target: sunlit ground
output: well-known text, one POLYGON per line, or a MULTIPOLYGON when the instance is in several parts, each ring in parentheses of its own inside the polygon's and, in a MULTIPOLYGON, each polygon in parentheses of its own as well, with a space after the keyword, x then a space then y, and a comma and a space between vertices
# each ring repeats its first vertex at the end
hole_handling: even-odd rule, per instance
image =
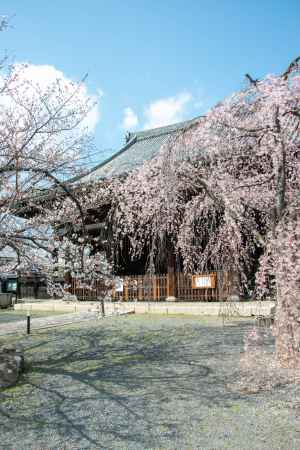
MULTIPOLYGON (((19 310, 14 311, 13 309, 7 308, 5 309, 0 309, 0 326, 1 328, 1 324, 18 321, 22 321, 22 320, 26 321, 27 311, 23 311, 19 310)), ((39 318, 51 316, 65 314, 61 312, 54 312, 48 311, 50 312, 36 311, 31 311, 30 314, 32 318, 39 318)))
MULTIPOLYGON (((53 329, 29 336, 22 337, 18 344, 25 349, 27 370, 18 386, 0 393, 0 448, 4 450, 43 449, 201 449, 262 450, 291 449, 300 450, 299 408, 295 407, 295 400, 300 398, 299 387, 291 385, 279 387, 272 391, 251 395, 243 395, 229 389, 228 385, 238 377, 238 365, 243 346, 243 335, 252 324, 251 320, 235 321, 223 327, 221 320, 205 318, 154 316, 145 315, 109 318, 95 322, 53 329)), ((15 336, 9 342, 17 341, 15 336)))

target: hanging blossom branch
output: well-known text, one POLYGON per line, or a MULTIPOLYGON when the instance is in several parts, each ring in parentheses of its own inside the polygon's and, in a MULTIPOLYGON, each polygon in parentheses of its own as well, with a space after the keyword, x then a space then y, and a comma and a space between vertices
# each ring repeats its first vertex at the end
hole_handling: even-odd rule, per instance
MULTIPOLYGON (((295 356, 298 343, 297 333, 288 331, 292 327, 297 328, 295 314, 291 312, 295 306, 288 287, 292 282, 286 271, 294 272, 295 266, 300 273, 299 258, 295 256, 294 262, 288 257, 288 247, 282 244, 282 240, 296 242, 293 229, 298 230, 299 217, 291 212, 297 209, 300 184, 299 147, 300 76, 299 59, 297 57, 281 75, 269 75, 259 81, 249 76, 250 86, 225 100, 214 108, 194 127, 168 143, 157 157, 132 174, 119 186, 118 197, 114 215, 116 235, 129 237, 134 254, 140 254, 145 246, 149 246, 153 252, 157 252, 157 242, 164 242, 163 237, 167 234, 184 260, 190 261, 197 250, 199 257, 199 265, 231 265, 239 271, 246 282, 249 273, 259 261, 259 269, 256 275, 256 293, 269 292, 277 297, 278 304, 288 319, 285 331, 281 328, 280 336, 283 340, 290 336, 290 344, 295 356), (284 268, 286 287, 278 268, 284 268), (275 280, 275 292, 272 286, 271 279, 275 280), (286 260, 286 265, 277 263, 286 260)), ((288 351, 289 364, 296 364, 298 358, 292 358, 292 351, 288 351)), ((277 356, 283 360, 283 350, 277 356)))

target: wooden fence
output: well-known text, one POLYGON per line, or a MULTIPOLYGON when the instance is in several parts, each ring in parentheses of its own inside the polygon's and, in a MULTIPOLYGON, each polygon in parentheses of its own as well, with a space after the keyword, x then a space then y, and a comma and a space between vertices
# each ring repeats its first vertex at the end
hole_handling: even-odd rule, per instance
POLYGON ((131 300, 150 301, 155 301, 164 300, 168 295, 168 275, 167 274, 163 275, 135 275, 127 276, 123 278, 123 291, 119 292, 113 289, 112 297, 117 300, 129 301, 131 300))
MULTIPOLYGON (((177 287, 177 293, 176 297, 180 300, 193 301, 214 301, 218 300, 218 293, 219 293, 217 288, 200 288, 198 289, 192 288, 192 276, 181 273, 178 273, 176 277, 177 287)), ((205 275, 207 274, 202 274, 205 275)))
POLYGON ((85 301, 96 301, 99 297, 104 295, 107 290, 107 288, 102 280, 95 280, 92 282, 85 281, 80 278, 74 278, 69 278, 68 282, 70 285, 69 292, 74 295, 80 300, 85 301))
MULTIPOLYGON (((177 300, 184 301, 217 301, 226 299, 233 292, 234 280, 234 275, 230 272, 222 272, 216 272, 217 283, 215 288, 200 288, 196 289, 192 288, 192 275, 181 273, 171 273, 160 275, 132 275, 122 277, 123 285, 122 290, 118 290, 117 288, 113 288, 112 295, 113 299, 119 301, 161 301, 170 296, 174 296, 177 300)), ((70 292, 76 295, 79 300, 95 300, 102 295, 105 289, 103 282, 94 281, 93 285, 83 284, 81 280, 72 278, 71 283, 70 292)))
MULTIPOLYGON (((236 274, 232 272, 224 271, 218 271, 213 273, 216 275, 216 284, 215 288, 197 288, 199 289, 192 288, 192 275, 181 273, 176 273, 176 299, 183 301, 221 301, 226 299, 235 292, 237 284, 236 274)), ((210 275, 210 273, 203 273, 200 275, 206 276, 210 275)))

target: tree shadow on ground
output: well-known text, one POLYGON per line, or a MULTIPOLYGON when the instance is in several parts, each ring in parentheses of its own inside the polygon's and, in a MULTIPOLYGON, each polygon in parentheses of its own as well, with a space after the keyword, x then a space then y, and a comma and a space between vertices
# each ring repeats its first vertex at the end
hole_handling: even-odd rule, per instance
POLYGON ((118 326, 98 326, 48 332, 49 342, 45 349, 45 338, 41 335, 41 342, 30 343, 28 352, 35 350, 32 354, 32 360, 23 380, 26 391, 13 395, 6 390, 3 405, 0 404, 1 425, 8 435, 17 431, 34 435, 36 442, 46 444, 50 429, 62 440, 66 437, 74 448, 119 448, 114 445, 117 441, 129 448, 147 448, 158 447, 160 438, 179 439, 181 434, 180 411, 182 409, 182 421, 195 420, 201 421, 203 411, 213 407, 227 408, 241 396, 226 389, 221 357, 224 353, 224 345, 238 356, 245 327, 229 327, 225 333, 218 327, 196 325, 183 328, 179 326, 166 328, 158 325, 155 329, 136 329, 127 323, 121 330, 118 326), (36 352, 40 344, 44 350, 42 354, 36 352), (22 402, 21 409, 14 401, 22 402), (216 369, 216 360, 219 360, 219 369, 216 369), (159 429, 164 429, 159 437, 159 429))

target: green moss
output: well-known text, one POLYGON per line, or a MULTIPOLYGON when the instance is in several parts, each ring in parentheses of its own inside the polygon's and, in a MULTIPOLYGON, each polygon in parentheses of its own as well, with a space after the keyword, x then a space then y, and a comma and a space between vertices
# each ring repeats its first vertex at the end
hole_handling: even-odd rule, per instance
POLYGON ((95 371, 103 367, 104 363, 103 360, 90 360, 86 359, 88 360, 78 361, 66 362, 63 366, 59 366, 61 367, 69 372, 73 371, 76 373, 83 373, 95 371))
POLYGON ((231 410, 235 412, 240 412, 241 408, 241 405, 237 404, 233 404, 231 407, 231 410))
POLYGON ((28 392, 28 391, 31 387, 28 383, 28 381, 25 376, 25 374, 22 374, 19 379, 16 385, 11 387, 3 388, 0 389, 0 394, 3 393, 9 397, 6 397, 4 401, 8 401, 9 402, 14 399, 19 398, 21 394, 22 395, 28 392))
POLYGON ((1 392, 5 392, 9 394, 16 394, 20 392, 21 390, 22 392, 23 385, 19 384, 21 385, 10 386, 12 387, 3 388, 2 387, 1 392))
POLYGON ((141 354, 135 354, 133 355, 115 356, 113 359, 113 361, 119 364, 121 363, 125 364, 129 362, 134 362, 139 361, 145 359, 145 356, 141 354))

